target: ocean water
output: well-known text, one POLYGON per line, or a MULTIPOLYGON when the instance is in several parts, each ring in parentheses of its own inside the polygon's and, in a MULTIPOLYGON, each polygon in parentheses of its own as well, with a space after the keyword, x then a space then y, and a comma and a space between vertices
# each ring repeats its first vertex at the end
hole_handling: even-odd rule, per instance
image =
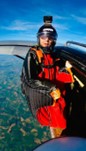
POLYGON ((29 110, 27 102, 25 98, 21 92, 20 83, 20 78, 23 61, 23 60, 20 59, 14 56, 6 55, 0 55, 0 151, 32 151, 33 149, 41 144, 46 141, 50 139, 49 127, 42 127, 32 116, 29 110))

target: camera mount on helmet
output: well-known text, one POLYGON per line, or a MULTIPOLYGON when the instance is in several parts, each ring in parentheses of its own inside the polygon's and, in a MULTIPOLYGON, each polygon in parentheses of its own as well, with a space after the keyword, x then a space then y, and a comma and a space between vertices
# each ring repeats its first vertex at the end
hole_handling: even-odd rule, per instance
POLYGON ((48 24, 52 23, 53 19, 52 16, 44 16, 43 20, 44 18, 44 23, 47 24, 48 24))

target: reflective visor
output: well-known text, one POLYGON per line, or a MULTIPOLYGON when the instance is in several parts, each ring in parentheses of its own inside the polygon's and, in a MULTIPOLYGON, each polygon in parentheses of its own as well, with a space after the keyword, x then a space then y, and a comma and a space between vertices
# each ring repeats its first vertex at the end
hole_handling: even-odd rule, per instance
POLYGON ((48 38, 49 40, 53 40, 55 39, 51 36, 47 35, 41 35, 40 38, 44 40, 46 40, 48 38))
POLYGON ((54 32, 42 32, 38 34, 38 38, 39 37, 43 39, 49 38, 49 40, 56 40, 57 37, 52 33, 54 32))

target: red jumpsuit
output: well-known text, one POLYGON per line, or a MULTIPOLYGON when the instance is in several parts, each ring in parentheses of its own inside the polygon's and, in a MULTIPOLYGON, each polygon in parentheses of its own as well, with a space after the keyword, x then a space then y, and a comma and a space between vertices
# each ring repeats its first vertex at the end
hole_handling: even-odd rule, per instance
POLYGON ((65 86, 66 83, 70 83, 73 82, 73 79, 71 74, 67 72, 65 72, 60 69, 62 66, 61 67, 58 65, 58 58, 54 60, 54 57, 49 53, 43 53, 42 55, 42 51, 39 50, 41 49, 32 48, 31 49, 28 53, 24 62, 21 79, 23 91, 29 103, 29 106, 33 115, 34 116, 35 116, 41 125, 65 129, 66 128, 66 124, 65 111, 66 103, 64 99, 66 93, 65 86), (57 100, 55 104, 52 105, 53 100, 52 99, 49 92, 50 92, 50 89, 51 85, 54 85, 55 87, 60 89, 61 93, 61 97, 57 100), (37 63, 38 53, 40 53, 39 61, 37 63), (47 93, 49 97, 47 105, 47 98, 45 93, 47 93), (40 92, 44 92, 41 98, 40 96, 40 92), (49 81, 49 85, 47 84, 45 84, 45 81, 49 81), (42 90, 47 87, 49 91, 42 90), (40 84, 41 82, 41 86, 43 85, 43 89, 41 89, 40 84), (56 62, 57 64, 55 64, 56 62), (39 69, 40 67, 40 71, 39 69), (44 86, 43 83, 44 82, 44 86), (38 99, 37 97, 38 95, 38 99), (34 50, 36 51, 33 51, 34 50), (43 61, 40 61, 41 60, 43 61))

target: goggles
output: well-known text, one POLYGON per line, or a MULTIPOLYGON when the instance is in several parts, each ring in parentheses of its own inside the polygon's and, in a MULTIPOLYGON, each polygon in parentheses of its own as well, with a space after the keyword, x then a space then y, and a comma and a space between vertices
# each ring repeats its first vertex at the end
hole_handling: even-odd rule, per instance
POLYGON ((55 39, 51 36, 47 35, 41 35, 40 38, 44 40, 46 40, 48 38, 49 40, 53 40, 55 39))
POLYGON ((46 32, 40 32, 42 33, 38 34, 38 38, 39 37, 45 40, 47 38, 50 40, 56 40, 57 38, 54 34, 49 32, 50 33, 46 32))

